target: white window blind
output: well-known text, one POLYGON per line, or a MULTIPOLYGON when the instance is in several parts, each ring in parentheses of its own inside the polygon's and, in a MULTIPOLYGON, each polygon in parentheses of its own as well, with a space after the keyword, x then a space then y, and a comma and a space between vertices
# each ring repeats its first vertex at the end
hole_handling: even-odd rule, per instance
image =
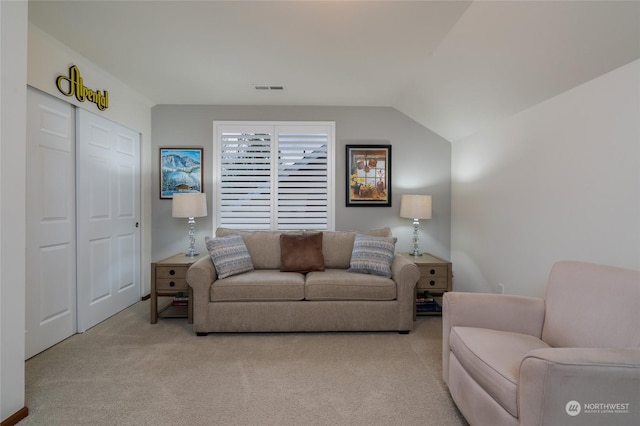
POLYGON ((260 230, 333 230, 333 217, 334 123, 269 123, 215 122, 214 127, 214 165, 214 178, 216 197, 214 227, 218 226, 237 229, 260 230))

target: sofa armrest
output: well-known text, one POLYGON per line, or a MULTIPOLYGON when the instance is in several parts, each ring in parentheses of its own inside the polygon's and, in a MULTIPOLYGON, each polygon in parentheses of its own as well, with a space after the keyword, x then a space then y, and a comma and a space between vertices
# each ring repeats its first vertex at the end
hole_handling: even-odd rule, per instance
POLYGON ((640 407, 637 403, 640 386, 640 348, 546 348, 531 351, 521 362, 518 392, 519 418, 522 425, 565 424, 572 414, 577 415, 581 425, 598 424, 636 424, 640 416, 640 407))
POLYGON ((399 309, 400 314, 398 331, 407 331, 413 329, 413 317, 415 306, 415 287, 420 277, 420 270, 415 264, 405 257, 396 254, 393 259, 391 268, 392 274, 392 280, 397 284, 397 299, 400 305, 399 309))
POLYGON ((204 331, 207 315, 206 311, 208 307, 210 288, 213 283, 217 278, 217 274, 214 264, 209 256, 205 256, 191 265, 187 271, 186 280, 189 285, 193 290, 193 299, 189 302, 193 304, 194 318, 193 328, 195 332, 204 331))
POLYGON ((544 299, 540 298, 524 296, 481 293, 448 292, 443 295, 443 379, 448 383, 449 361, 449 338, 451 328, 455 326, 464 326, 482 328, 526 334, 540 338, 544 321, 545 307, 544 299))

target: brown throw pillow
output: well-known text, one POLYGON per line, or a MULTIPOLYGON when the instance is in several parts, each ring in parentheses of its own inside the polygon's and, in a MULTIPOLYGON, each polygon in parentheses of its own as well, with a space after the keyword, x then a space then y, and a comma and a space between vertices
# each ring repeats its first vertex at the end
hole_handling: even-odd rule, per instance
POLYGON ((324 271, 324 259, 322 249, 323 233, 318 233, 298 235, 292 234, 280 234, 281 256, 281 261, 282 265, 280 271, 285 272, 297 272, 304 273, 312 271, 324 271))

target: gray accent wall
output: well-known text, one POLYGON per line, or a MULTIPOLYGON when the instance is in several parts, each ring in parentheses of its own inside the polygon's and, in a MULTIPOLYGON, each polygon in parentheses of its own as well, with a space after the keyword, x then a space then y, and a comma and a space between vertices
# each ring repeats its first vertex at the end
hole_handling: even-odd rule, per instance
MULTIPOLYGON (((182 147, 203 148, 204 188, 207 195, 208 209, 212 213, 213 187, 213 121, 332 121, 336 123, 336 193, 335 230, 363 230, 389 226, 398 239, 397 251, 408 252, 412 247, 413 221, 399 217, 400 199, 402 194, 427 194, 433 196, 433 219, 421 221, 420 244, 422 250, 448 259, 450 254, 451 230, 451 147, 450 143, 395 109, 387 107, 239 106, 173 105, 157 105, 152 108, 151 128, 152 136, 152 259, 158 260, 187 249, 188 244, 186 219, 171 218, 171 200, 159 198, 159 148, 182 147), (346 181, 345 148, 347 144, 390 144, 392 148, 392 207, 346 207, 346 181)), ((214 227, 211 214, 206 218, 196 219, 197 249, 204 252, 204 237, 213 235, 214 227)))

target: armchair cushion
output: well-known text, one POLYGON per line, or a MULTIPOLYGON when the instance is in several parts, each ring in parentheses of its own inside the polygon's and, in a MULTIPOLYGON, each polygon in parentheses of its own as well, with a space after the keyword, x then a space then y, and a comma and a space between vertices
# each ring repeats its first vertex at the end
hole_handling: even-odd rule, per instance
POLYGON ((471 377, 514 417, 518 416, 517 392, 520 364, 530 350, 550 347, 545 343, 531 335, 470 327, 453 327, 451 331, 450 342, 451 351, 465 368, 471 377))
POLYGON ((498 330, 529 335, 540 338, 544 321, 545 303, 544 299, 524 296, 457 292, 447 292, 443 298, 443 357, 442 362, 443 376, 446 380, 449 375, 450 329, 455 326, 464 326, 498 330))

